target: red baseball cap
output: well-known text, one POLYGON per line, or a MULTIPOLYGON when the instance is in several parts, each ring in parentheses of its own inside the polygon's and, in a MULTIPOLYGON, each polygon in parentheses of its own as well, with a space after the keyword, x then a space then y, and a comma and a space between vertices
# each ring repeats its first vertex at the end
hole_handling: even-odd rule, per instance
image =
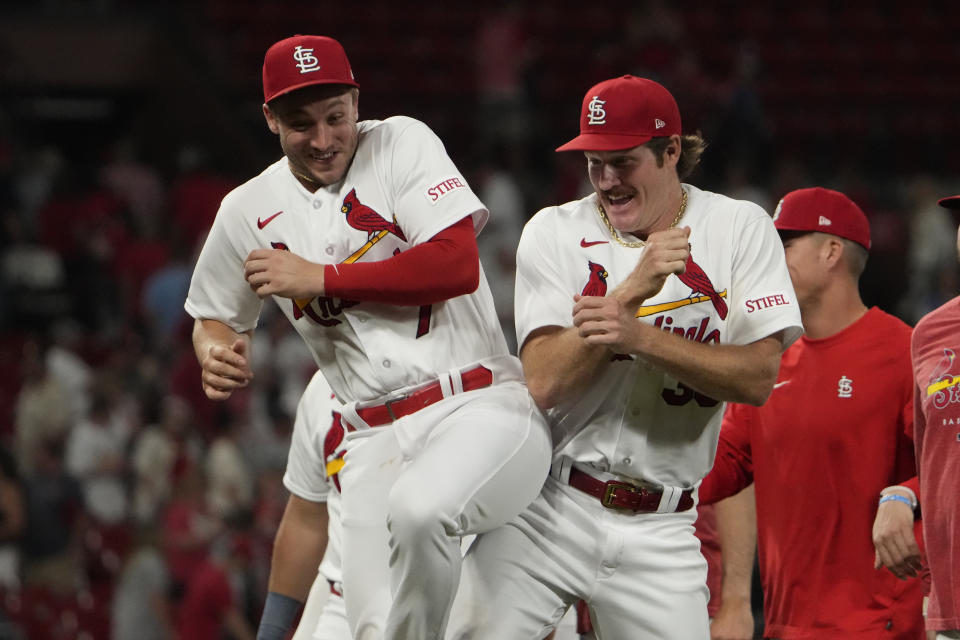
POLYGON ((869 250, 871 243, 869 223, 862 209, 847 196, 837 191, 818 187, 794 190, 785 195, 778 204, 773 217, 775 226, 778 230, 791 231, 820 232, 835 235, 855 242, 869 250))
POLYGON ((266 52, 263 67, 263 80, 264 98, 267 103, 280 96, 307 86, 323 84, 340 84, 359 87, 355 80, 347 55, 339 42, 329 37, 308 35, 296 35, 273 44, 266 52))
POLYGON ((681 119, 676 101, 667 89, 655 81, 630 75, 626 75, 599 83, 591 88, 583 99, 580 123, 580 135, 569 142, 557 148, 556 151, 610 151, 628 149, 644 144, 654 138, 681 134, 681 119))
POLYGON ((951 196, 943 198, 938 201, 939 205, 945 208, 950 209, 956 211, 960 211, 960 195, 951 196))

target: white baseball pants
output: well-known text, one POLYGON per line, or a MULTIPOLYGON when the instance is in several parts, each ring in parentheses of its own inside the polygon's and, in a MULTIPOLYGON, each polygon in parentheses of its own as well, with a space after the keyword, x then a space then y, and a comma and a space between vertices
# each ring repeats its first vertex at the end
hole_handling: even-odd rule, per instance
POLYGON ((297 628, 291 640, 351 640, 352 638, 346 616, 344 598, 331 592, 329 583, 323 575, 318 573, 307 599, 297 628))
POLYGON ((549 477, 538 499, 507 525, 478 538, 465 557, 461 587, 451 614, 449 640, 538 640, 550 633, 566 610, 582 597, 589 605, 593 626, 598 640, 674 640, 706 640, 710 637, 707 610, 706 564, 694 533, 695 509, 680 513, 628 514, 608 509, 593 497, 549 477))
POLYGON ((552 444, 546 423, 523 384, 508 382, 448 397, 390 425, 348 433, 344 467, 341 471, 343 542, 343 579, 347 613, 355 639, 427 640, 443 638, 453 597, 459 585, 461 561, 460 537, 492 530, 510 520, 536 497, 548 473, 552 444))

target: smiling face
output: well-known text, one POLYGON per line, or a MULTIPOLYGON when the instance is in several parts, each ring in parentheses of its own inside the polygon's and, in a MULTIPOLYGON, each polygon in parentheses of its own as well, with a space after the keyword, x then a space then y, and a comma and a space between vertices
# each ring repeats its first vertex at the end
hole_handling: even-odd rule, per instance
POLYGON ((676 214, 676 209, 671 203, 680 196, 679 181, 676 166, 680 151, 680 136, 672 136, 660 163, 652 150, 646 145, 618 151, 586 151, 589 178, 612 225, 619 231, 641 236, 666 227, 676 214))
POLYGON ((358 118, 357 91, 342 85, 320 85, 301 89, 276 99, 269 105, 263 105, 264 116, 271 131, 279 136, 281 146, 295 174, 299 173, 312 179, 313 184, 298 175, 300 182, 309 190, 315 190, 318 186, 336 183, 343 178, 355 154, 358 142, 357 122, 358 118))

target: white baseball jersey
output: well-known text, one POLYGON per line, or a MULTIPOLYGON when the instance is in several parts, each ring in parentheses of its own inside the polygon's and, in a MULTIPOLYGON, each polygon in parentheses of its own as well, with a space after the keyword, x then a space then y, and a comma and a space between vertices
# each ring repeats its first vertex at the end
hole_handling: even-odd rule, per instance
POLYGON ((328 539, 327 548, 319 570, 324 577, 334 582, 342 582, 340 555, 341 546, 340 503, 339 489, 336 483, 336 475, 343 463, 342 457, 345 450, 343 443, 344 429, 339 419, 335 419, 334 414, 337 404, 333 398, 331 389, 321 373, 316 372, 305 390, 298 406, 283 484, 294 495, 312 502, 327 502, 329 516, 328 539))
MULTIPOLYGON (((344 179, 311 193, 295 179, 285 157, 225 197, 196 265, 185 308, 195 318, 219 320, 240 333, 255 328, 262 303, 243 277, 243 264, 250 250, 268 248, 287 249, 311 262, 326 264, 360 261, 381 261, 424 241, 469 215, 478 233, 489 214, 447 155, 441 142, 425 124, 401 115, 381 121, 360 121, 358 148, 344 179)), ((274 298, 307 344, 336 395, 342 402, 370 400, 435 379, 439 373, 490 360, 495 374, 508 352, 486 280, 482 273, 477 291, 425 307, 365 303, 325 297, 304 301, 274 298)))
MULTIPOLYGON (((744 345, 785 329, 787 346, 802 333, 799 310, 785 262, 783 248, 770 217, 758 205, 683 185, 689 199, 681 226, 690 226, 691 263, 683 276, 671 275, 658 295, 644 302, 639 312, 639 320, 703 343, 744 345)), ((724 404, 701 394, 631 356, 618 354, 587 391, 547 412, 558 454, 612 473, 675 487, 693 487, 713 465, 724 404)), ((616 287, 634 269, 644 249, 617 245, 598 215, 596 195, 592 194, 583 199, 541 210, 527 223, 518 250, 516 300, 517 336, 521 345, 535 329, 551 325, 572 326, 571 309, 574 294, 601 295, 616 287)))

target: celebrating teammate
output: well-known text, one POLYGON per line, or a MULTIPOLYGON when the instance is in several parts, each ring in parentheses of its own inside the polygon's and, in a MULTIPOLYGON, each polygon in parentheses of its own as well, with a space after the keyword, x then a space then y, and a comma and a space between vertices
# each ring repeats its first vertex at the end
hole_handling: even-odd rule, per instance
POLYGON ((317 371, 307 386, 299 402, 283 485, 291 492, 275 538, 268 586, 269 590, 257 634, 257 640, 284 640, 304 601, 308 602, 296 633, 313 640, 349 640, 350 634, 343 603, 340 552, 342 545, 338 472, 342 466, 344 428, 329 386, 321 373, 317 371), (320 600, 319 595, 327 593, 327 598, 313 611, 313 603, 320 600))
POLYGON ((185 307, 196 321, 193 340, 207 397, 224 400, 251 380, 249 342, 265 297, 272 296, 304 339, 340 403, 346 430, 347 462, 342 470, 343 586, 348 618, 355 638, 442 638, 461 570, 460 536, 487 530, 506 522, 534 499, 549 469, 550 443, 546 422, 526 391, 520 361, 509 353, 478 258, 475 236, 489 215, 446 153, 439 138, 422 122, 399 116, 380 121, 358 121, 358 86, 343 48, 334 39, 318 36, 295 36, 270 46, 263 65, 264 116, 286 156, 225 197, 197 263, 185 307))
MULTIPOLYGON (((913 333, 911 349, 914 381, 915 437, 917 461, 920 480, 920 501, 923 511, 923 532, 931 581, 926 628, 936 632, 937 640, 960 640, 960 521, 957 497, 960 472, 960 358, 960 297, 956 297, 922 317, 913 333)), ((940 206, 960 213, 960 195, 939 200, 940 206)), ((958 251, 960 251, 960 231, 958 231, 958 251)))
MULTIPOLYGON (((731 405, 725 414, 715 466, 699 489, 703 503, 735 492, 753 480, 756 501, 742 503, 757 524, 753 535, 724 538, 723 554, 747 563, 737 573, 749 575, 757 542, 764 595, 765 638, 816 638, 824 640, 915 639, 921 637, 921 581, 915 577, 921 561, 913 527, 917 485, 912 438, 912 385, 909 355, 910 328, 900 320, 862 302, 857 286, 871 245, 869 223, 861 209, 843 193, 817 187, 789 192, 779 204, 773 221, 784 243, 787 263, 800 307, 805 335, 784 353, 775 390, 762 408, 731 405)), ((728 526, 724 517, 737 517, 728 511, 718 518, 718 529, 728 526)))
POLYGON ((682 135, 677 103, 664 87, 648 79, 626 76, 598 83, 585 94, 578 137, 557 150, 583 150, 595 194, 538 212, 525 227, 518 251, 516 310, 520 354, 530 391, 551 422, 557 454, 541 495, 510 524, 479 537, 467 555, 463 579, 475 602, 458 599, 452 624, 457 638, 540 638, 578 598, 586 600, 597 638, 631 640, 642 638, 708 638, 706 565, 693 532, 695 487, 712 463, 725 399, 761 404, 772 390, 782 349, 801 333, 799 314, 778 238, 769 217, 760 207, 681 183, 696 165, 706 143, 698 136, 682 135))

